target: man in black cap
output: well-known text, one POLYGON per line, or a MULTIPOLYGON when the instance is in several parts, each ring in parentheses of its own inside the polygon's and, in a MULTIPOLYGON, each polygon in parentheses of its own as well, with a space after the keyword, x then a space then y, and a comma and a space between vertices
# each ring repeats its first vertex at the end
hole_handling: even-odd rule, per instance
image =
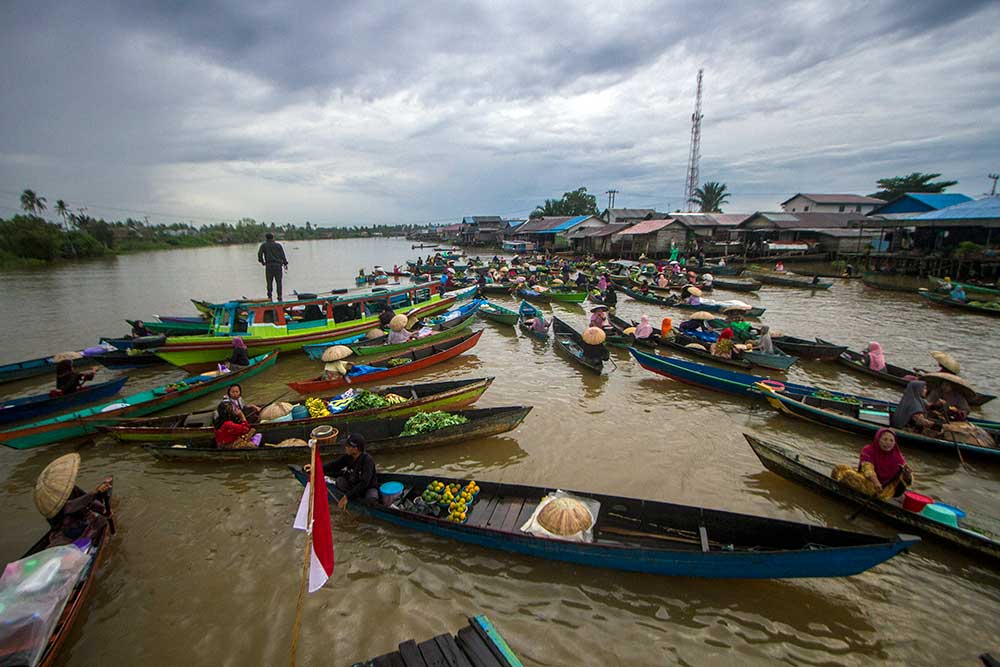
POLYGON ((337 505, 342 509, 345 508, 349 500, 378 502, 378 489, 376 481, 376 466, 373 457, 365 451, 365 438, 361 435, 356 433, 350 435, 344 444, 345 454, 334 461, 324 464, 324 475, 335 480, 336 486, 343 494, 337 505))
POLYGON ((258 252, 258 262, 265 267, 267 287, 267 294, 268 300, 272 300, 272 286, 276 282, 278 301, 282 301, 282 268, 287 269, 288 263, 282 246, 274 240, 274 234, 269 232, 265 236, 265 240, 260 246, 258 252))

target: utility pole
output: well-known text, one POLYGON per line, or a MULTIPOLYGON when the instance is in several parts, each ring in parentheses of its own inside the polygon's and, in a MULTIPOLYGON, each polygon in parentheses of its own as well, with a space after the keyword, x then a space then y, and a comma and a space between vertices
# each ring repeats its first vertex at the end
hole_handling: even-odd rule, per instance
POLYGON ((693 205, 691 201, 695 194, 695 191, 699 186, 700 141, 702 113, 702 88, 703 70, 699 69, 697 77, 697 87, 695 111, 692 115, 692 121, 688 168, 686 191, 687 208, 688 212, 693 212, 693 205))
POLYGON ((614 206, 615 197, 618 192, 617 190, 612 189, 604 193, 608 195, 608 210, 612 209, 614 206))
POLYGON ((988 174, 988 178, 992 180, 993 182, 991 190, 990 196, 996 196, 997 184, 998 179, 1000 179, 1000 174, 996 173, 988 174))

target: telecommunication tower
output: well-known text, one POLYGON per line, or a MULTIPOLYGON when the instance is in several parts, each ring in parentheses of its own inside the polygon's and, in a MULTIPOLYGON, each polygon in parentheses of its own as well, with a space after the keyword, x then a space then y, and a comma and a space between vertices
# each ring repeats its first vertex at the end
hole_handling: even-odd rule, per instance
POLYGON ((692 115, 692 122, 686 190, 687 209, 689 213, 693 211, 692 199, 699 184, 700 141, 702 113, 702 88, 703 70, 699 69, 697 77, 697 87, 695 111, 692 115))

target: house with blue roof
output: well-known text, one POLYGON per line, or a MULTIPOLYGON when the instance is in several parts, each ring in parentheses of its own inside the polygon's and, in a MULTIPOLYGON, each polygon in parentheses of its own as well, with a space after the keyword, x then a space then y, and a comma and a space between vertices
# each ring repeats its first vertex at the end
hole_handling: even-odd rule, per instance
POLYGON ((970 196, 958 193, 905 193, 872 210, 868 215, 876 215, 891 219, 909 218, 921 214, 942 209, 973 200, 970 196))
POLYGON ((554 216, 535 218, 518 227, 514 234, 517 239, 535 242, 537 247, 558 250, 569 248, 571 239, 576 235, 580 235, 593 228, 608 225, 605 221, 595 216, 588 215, 578 216, 554 216))

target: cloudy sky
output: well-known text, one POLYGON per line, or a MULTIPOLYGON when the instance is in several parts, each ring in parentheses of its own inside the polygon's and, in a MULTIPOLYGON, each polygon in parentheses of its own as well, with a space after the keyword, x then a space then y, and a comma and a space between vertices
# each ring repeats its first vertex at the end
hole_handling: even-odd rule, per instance
POLYGON ((595 194, 618 189, 617 206, 675 209, 682 206, 696 73, 705 70, 701 179, 726 182, 733 195, 728 211, 772 210, 795 191, 872 193, 876 178, 930 170, 961 181, 955 190, 978 197, 990 186, 984 175, 1000 168, 1000 2, 966 0, 741 2, 662 0, 658 2, 411 2, 351 1, 45 2, 0 3, 0 86, 0 214, 9 215, 24 187, 107 217, 203 223, 240 218, 325 225, 441 221, 473 214, 525 215, 544 199, 584 185, 595 194))

